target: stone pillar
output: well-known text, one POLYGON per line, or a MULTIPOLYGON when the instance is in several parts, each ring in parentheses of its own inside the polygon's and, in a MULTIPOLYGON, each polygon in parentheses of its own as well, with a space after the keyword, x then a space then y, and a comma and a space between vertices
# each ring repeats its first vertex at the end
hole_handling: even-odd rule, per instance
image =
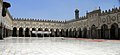
POLYGON ((76 38, 80 37, 79 36, 79 31, 77 29, 76 34, 76 38))
POLYGON ((111 38, 110 34, 111 35, 110 33, 110 29, 108 29, 108 36, 110 40, 111 38))
POLYGON ((53 33, 53 37, 55 37, 55 30, 53 33))
POLYGON ((99 28, 97 34, 98 32, 98 39, 101 39, 101 30, 99 28))
POLYGON ((91 40, 91 30, 89 30, 89 37, 91 40))
POLYGON ((12 36, 13 32, 13 30, 9 30, 9 36, 12 36))
POLYGON ((68 31, 66 36, 69 37, 69 31, 68 31))
POLYGON ((71 36, 73 39, 74 35, 74 31, 71 31, 71 36))
POLYGON ((29 33, 30 37, 32 37, 32 32, 30 30, 29 33))
POLYGON ((10 37, 9 33, 11 33, 9 31, 11 30, 7 29, 7 37, 10 37))
POLYGON ((66 37, 66 31, 64 31, 64 37, 66 37))
POLYGON ((19 37, 19 30, 17 30, 17 34, 16 37, 19 37))
POLYGON ((83 35, 83 33, 85 31, 81 31, 81 38, 85 37, 83 35))
POLYGON ((87 30, 87 38, 90 38, 89 34, 89 30, 87 30))
POLYGON ((7 32, 8 30, 8 37, 10 37, 12 32, 8 29, 7 32))
POLYGON ((96 29, 96 37, 95 35, 96 39, 100 38, 98 36, 99 32, 98 34, 98 29, 96 29))

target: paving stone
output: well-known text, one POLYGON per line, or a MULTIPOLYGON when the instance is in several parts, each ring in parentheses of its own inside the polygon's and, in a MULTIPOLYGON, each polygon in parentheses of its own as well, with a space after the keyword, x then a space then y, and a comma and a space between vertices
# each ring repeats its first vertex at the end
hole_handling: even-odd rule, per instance
POLYGON ((101 42, 92 42, 81 40, 67 39, 61 40, 63 39, 44 38, 45 39, 41 38, 37 38, 33 37, 34 38, 30 37, 32 38, 14 38, 10 37, 12 38, 8 38, 3 41, 0 41, 0 55, 119 55, 120 53, 120 42, 111 42, 113 41, 109 42, 111 41, 101 42))

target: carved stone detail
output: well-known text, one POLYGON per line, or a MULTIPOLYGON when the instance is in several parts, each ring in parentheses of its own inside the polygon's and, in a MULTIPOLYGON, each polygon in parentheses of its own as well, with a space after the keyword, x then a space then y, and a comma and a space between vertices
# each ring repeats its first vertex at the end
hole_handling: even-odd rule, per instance
POLYGON ((107 23, 110 24, 111 22, 111 17, 109 15, 105 18, 107 19, 107 23))
POLYGON ((105 23, 106 21, 105 17, 104 19, 103 17, 102 22, 105 23))
POLYGON ((120 13, 117 14, 117 20, 119 24, 120 22, 120 13))
POLYGON ((111 20, 114 21, 116 20, 116 17, 114 15, 111 20))

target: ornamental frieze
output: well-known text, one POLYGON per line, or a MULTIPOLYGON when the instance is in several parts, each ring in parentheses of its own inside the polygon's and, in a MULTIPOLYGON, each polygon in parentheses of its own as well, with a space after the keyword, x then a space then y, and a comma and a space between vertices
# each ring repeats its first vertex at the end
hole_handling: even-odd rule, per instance
POLYGON ((116 20, 116 17, 114 15, 111 20, 114 21, 116 20))
POLYGON ((109 15, 105 18, 107 19, 107 23, 110 24, 111 22, 111 17, 109 15))
POLYGON ((102 22, 105 23, 106 21, 105 17, 104 19, 103 17, 102 22))
POLYGON ((101 22, 101 18, 99 16, 98 20, 98 24, 99 26, 101 22))
POLYGON ((119 24, 120 22, 120 13, 117 14, 117 20, 119 24))

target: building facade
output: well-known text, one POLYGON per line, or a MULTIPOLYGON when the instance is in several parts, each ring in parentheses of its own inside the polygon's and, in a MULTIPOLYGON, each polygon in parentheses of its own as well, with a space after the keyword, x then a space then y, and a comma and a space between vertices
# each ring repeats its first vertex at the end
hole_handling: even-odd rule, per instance
POLYGON ((0 39, 2 39, 12 35, 12 25, 13 21, 12 17, 7 9, 5 7, 6 11, 5 17, 3 17, 4 15, 5 14, 1 12, 3 12, 3 8, 6 4, 3 5, 3 0, 0 0, 0 39))
MULTIPOLYGON (((65 21, 46 20, 33 19, 23 18, 14 18, 10 15, 9 11, 8 11, 6 16, 4 17, 3 18, 0 14, 0 20, 1 24, 0 26, 0 30, 2 30, 0 36, 2 38, 9 37, 7 36, 20 37, 44 37, 42 36, 47 37, 63 37, 78 38, 82 38, 99 39, 120 39, 120 33, 119 35, 120 31, 120 7, 118 8, 114 8, 103 11, 102 12, 100 8, 86 13, 86 16, 80 17, 79 16, 79 11, 77 8, 75 11, 75 18, 71 20, 65 21), (34 31, 51 31, 51 34, 39 34, 35 35, 35 34, 31 32, 34 31)), ((1 14, 1 10, 0 8, 0 12, 1 14)), ((2 7, 1 5, 3 4, 1 4, 0 7, 2 7)))

